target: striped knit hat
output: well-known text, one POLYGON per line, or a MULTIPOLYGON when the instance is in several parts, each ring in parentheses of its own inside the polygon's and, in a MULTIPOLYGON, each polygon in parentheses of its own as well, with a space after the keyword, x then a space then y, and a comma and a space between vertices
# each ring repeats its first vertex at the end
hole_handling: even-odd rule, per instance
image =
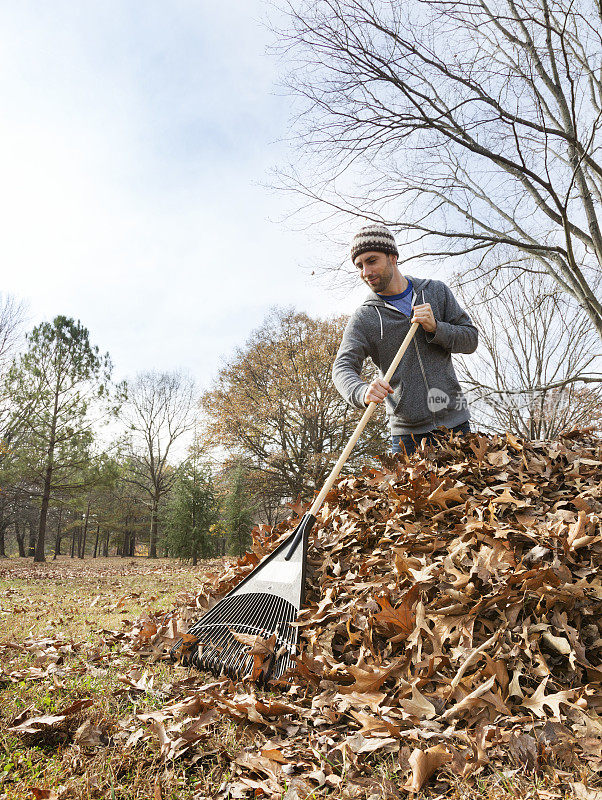
POLYGON ((355 262, 356 257, 361 254, 370 251, 376 251, 399 256, 399 252, 394 238, 392 234, 384 224, 374 223, 369 225, 362 227, 354 237, 351 246, 351 261, 355 262))

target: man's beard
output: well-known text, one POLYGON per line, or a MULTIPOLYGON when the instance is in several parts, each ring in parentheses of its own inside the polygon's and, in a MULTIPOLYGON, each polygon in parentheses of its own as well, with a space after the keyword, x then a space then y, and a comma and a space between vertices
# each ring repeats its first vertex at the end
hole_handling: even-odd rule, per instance
POLYGON ((384 274, 383 274, 378 283, 372 285, 366 281, 367 284, 372 291, 378 294, 386 291, 392 280, 394 272, 393 266, 389 258, 387 260, 388 267, 388 271, 384 274))

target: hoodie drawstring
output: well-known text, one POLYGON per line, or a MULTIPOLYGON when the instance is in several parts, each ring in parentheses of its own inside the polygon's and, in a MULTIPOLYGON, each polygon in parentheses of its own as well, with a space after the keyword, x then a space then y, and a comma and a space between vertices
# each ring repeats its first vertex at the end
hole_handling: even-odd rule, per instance
POLYGON ((383 324, 381 315, 379 310, 377 306, 374 306, 376 310, 379 317, 380 325, 380 330, 381 336, 380 334, 381 341, 383 338, 383 324))
MULTIPOLYGON (((427 392, 427 398, 430 391, 430 388, 421 356, 418 346, 416 338, 415 337, 413 341, 416 352, 419 364, 423 379, 427 392)), ((429 407, 431 418, 434 425, 436 424, 435 416, 431 408, 429 407)), ((424 290, 422 290, 422 300, 423 304, 425 303, 424 290)))

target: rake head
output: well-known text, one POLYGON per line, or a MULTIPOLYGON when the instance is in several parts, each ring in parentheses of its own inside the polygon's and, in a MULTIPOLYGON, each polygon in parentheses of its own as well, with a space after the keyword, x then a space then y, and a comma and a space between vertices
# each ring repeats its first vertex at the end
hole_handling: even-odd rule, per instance
POLYGON ((308 536, 316 518, 307 513, 289 537, 270 554, 240 583, 189 629, 186 635, 175 644, 171 651, 172 658, 178 658, 184 664, 211 671, 216 675, 225 674, 234 679, 251 678, 261 683, 282 677, 294 664, 299 630, 293 625, 303 601, 308 536))

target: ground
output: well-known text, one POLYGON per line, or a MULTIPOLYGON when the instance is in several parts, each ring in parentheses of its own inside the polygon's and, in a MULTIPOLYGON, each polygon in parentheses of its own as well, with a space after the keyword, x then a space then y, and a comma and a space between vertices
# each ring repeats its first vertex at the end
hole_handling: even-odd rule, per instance
MULTIPOLYGON (((65 558, 35 566, 29 558, 0 560, 0 687, 3 696, 0 711, 0 800, 79 798, 187 798, 243 797, 226 789, 234 761, 253 740, 253 726, 221 719, 184 759, 165 759, 159 729, 148 715, 159 712, 182 682, 205 679, 167 661, 142 661, 127 635, 133 621, 150 611, 156 616, 177 606, 181 595, 193 593, 203 575, 222 566, 214 561, 193 567, 165 559, 102 559, 83 561, 65 558)), ((566 796, 552 776, 527 777, 508 771, 468 784, 429 785, 428 796, 474 799, 528 797, 549 800, 566 796)), ((382 777, 382 791, 371 796, 382 799, 392 796, 387 789, 400 780, 385 757, 375 773, 382 777)), ((284 786, 282 793, 284 800, 324 797, 325 789, 302 796, 284 786)), ((329 797, 347 797, 343 782, 329 797)), ((593 800, 595 793, 584 788, 583 797, 593 800)))

